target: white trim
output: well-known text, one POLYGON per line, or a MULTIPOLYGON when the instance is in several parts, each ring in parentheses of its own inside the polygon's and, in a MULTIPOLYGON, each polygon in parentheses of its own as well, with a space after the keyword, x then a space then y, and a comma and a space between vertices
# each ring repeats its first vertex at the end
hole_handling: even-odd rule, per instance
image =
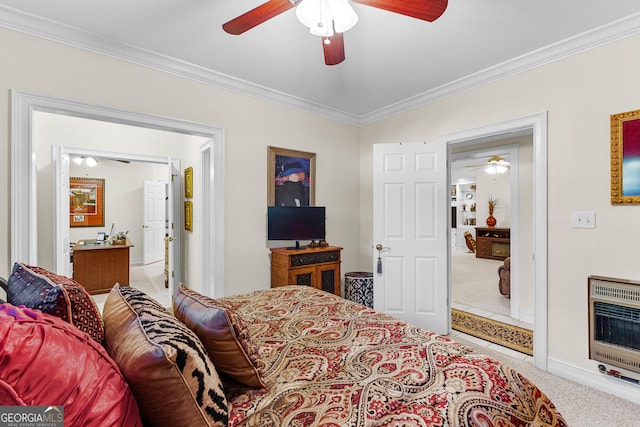
POLYGON ((0 6, 0 27, 6 28, 132 63, 261 99, 346 123, 361 126, 381 120, 458 93, 469 90, 567 57, 578 53, 640 33, 640 12, 544 47, 448 83, 362 115, 354 114, 306 100, 296 96, 262 86, 151 51, 130 45, 67 25, 46 19, 4 6, 0 6))
POLYGON ((203 235, 202 260, 211 260, 211 262, 202 262, 202 270, 201 277, 212 277, 214 282, 202 280, 202 294, 216 298, 225 296, 224 279, 224 259, 214 255, 224 253, 224 207, 218 201, 224 199, 224 168, 223 163, 215 162, 215 158, 224 158, 224 144, 218 144, 212 139, 201 146, 201 156, 200 160, 202 173, 202 180, 201 185, 202 191, 201 218, 210 218, 204 226, 203 235))
MULTIPOLYGON (((12 108, 11 157, 11 262, 21 261, 34 265, 38 265, 37 252, 37 212, 36 159, 35 142, 32 137, 32 119, 33 111, 42 111, 155 129, 210 138, 213 142, 214 154, 214 168, 222 173, 224 161, 223 154, 224 134, 223 129, 180 120, 129 112, 30 94, 12 90, 11 95, 12 108)), ((224 235, 216 235, 213 256, 218 265, 224 265, 224 235)), ((217 209, 223 209, 224 204, 222 176, 218 176, 217 184, 213 189, 217 209)), ((157 156, 133 155, 128 158, 140 161, 155 161, 157 156)), ((73 148, 74 152, 96 155, 107 152, 73 148)), ((224 283, 218 271, 215 280, 224 283)), ((201 278, 213 282, 214 278, 201 278)), ((216 230, 224 224, 216 225, 216 230)), ((201 239, 202 244, 208 239, 201 239)))
POLYGON ((585 51, 594 48, 640 33, 640 12, 613 22, 541 48, 447 83, 441 86, 415 95, 401 101, 360 116, 359 124, 364 125, 376 122, 438 100, 491 83, 568 57, 585 51))
POLYGON ((594 367, 593 371, 567 364, 554 358, 550 357, 548 360, 548 372, 552 374, 592 388, 627 400, 640 405, 640 386, 633 384, 621 379, 619 379, 602 374, 594 367))
POLYGON ((468 144, 475 140, 525 130, 533 130, 534 172, 534 210, 533 214, 534 230, 534 291, 535 304, 534 311, 534 365, 543 370, 547 370, 548 347, 547 338, 547 198, 547 160, 546 156, 547 138, 547 112, 541 113, 480 128, 468 130, 439 137, 446 144, 468 144))

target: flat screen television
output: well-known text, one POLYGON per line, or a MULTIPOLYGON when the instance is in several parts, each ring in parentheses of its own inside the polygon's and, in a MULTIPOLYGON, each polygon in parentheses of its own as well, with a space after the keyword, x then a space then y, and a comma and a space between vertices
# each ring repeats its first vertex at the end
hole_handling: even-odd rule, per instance
POLYGON ((325 207, 299 207, 277 206, 269 206, 267 214, 267 230, 268 240, 283 240, 296 241, 296 248, 300 247, 299 240, 320 240, 325 239, 325 207))

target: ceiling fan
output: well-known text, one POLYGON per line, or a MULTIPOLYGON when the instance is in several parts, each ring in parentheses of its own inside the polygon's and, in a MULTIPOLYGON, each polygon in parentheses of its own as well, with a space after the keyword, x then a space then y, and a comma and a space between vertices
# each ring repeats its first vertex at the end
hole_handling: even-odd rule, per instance
POLYGON ((350 2, 361 4, 431 22, 440 17, 444 12, 448 4, 448 0, 271 0, 223 24, 223 30, 230 34, 238 35, 296 6, 296 14, 301 22, 310 29, 311 33, 322 37, 325 61, 325 65, 336 65, 345 60, 343 33, 352 27, 359 19, 351 7, 350 2))
POLYGON ((487 159, 486 164, 471 165, 467 165, 464 167, 470 168, 474 168, 478 170, 484 169, 486 173, 494 175, 506 172, 510 167, 510 162, 506 161, 502 156, 496 155, 487 159))

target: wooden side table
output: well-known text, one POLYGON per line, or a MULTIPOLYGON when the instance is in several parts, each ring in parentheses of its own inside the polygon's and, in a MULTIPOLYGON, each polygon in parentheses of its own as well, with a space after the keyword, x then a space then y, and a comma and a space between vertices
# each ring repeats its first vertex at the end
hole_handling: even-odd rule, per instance
POLYGON ((309 286, 339 295, 341 295, 340 278, 341 254, 342 247, 326 246, 327 247, 298 249, 276 248, 271 249, 271 288, 289 285, 304 285, 309 286))

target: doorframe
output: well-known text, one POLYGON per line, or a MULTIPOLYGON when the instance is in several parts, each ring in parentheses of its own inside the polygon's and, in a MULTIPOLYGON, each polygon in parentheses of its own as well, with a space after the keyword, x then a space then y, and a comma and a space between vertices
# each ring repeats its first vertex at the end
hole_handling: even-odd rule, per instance
MULTIPOLYGON (((95 158, 106 158, 116 160, 163 165, 169 169, 171 166, 171 157, 132 154, 102 150, 89 149, 60 145, 61 156, 89 156, 95 158)), ((54 218, 55 227, 54 230, 54 242, 53 263, 59 275, 66 270, 62 264, 68 262, 61 255, 63 248, 60 246, 69 242, 63 242, 61 238, 64 234, 64 226, 69 230, 69 224, 68 215, 63 214, 57 207, 54 218)), ((60 193, 60 188, 56 187, 54 197, 54 205, 58 207, 62 196, 60 193)), ((180 203, 180 197, 174 197, 173 203, 176 204, 180 203)), ((54 162, 63 160, 54 158, 54 162)))
MULTIPOLYGON (((36 144, 32 137, 33 111, 38 111, 141 127, 191 135, 206 137, 212 141, 213 177, 208 178, 217 184, 210 187, 209 199, 215 201, 216 209, 223 209, 224 201, 222 192, 216 190, 223 188, 223 157, 224 134, 222 128, 213 127, 177 119, 167 118, 131 112, 26 93, 12 89, 11 95, 11 262, 21 261, 33 265, 38 265, 37 252, 38 229, 37 224, 37 173, 36 144)), ((224 243, 223 236, 213 234, 217 227, 209 226, 210 235, 204 235, 200 242, 213 242, 211 258, 216 260, 208 278, 202 277, 203 283, 214 283, 213 289, 223 286, 222 273, 215 271, 216 266, 224 265, 224 243)), ((211 217, 204 215, 201 221, 213 221, 211 217)))
MULTIPOLYGON (((534 366, 545 371, 548 365, 547 318, 547 266, 548 262, 547 247, 547 232, 548 228, 547 205, 547 126, 548 112, 544 112, 487 126, 442 136, 438 139, 447 145, 449 153, 453 145, 469 145, 475 140, 522 131, 532 131, 533 137, 533 228, 534 321, 534 366)), ((450 264, 450 238, 447 256, 450 264)), ((448 285, 450 294, 450 283, 448 285)))

